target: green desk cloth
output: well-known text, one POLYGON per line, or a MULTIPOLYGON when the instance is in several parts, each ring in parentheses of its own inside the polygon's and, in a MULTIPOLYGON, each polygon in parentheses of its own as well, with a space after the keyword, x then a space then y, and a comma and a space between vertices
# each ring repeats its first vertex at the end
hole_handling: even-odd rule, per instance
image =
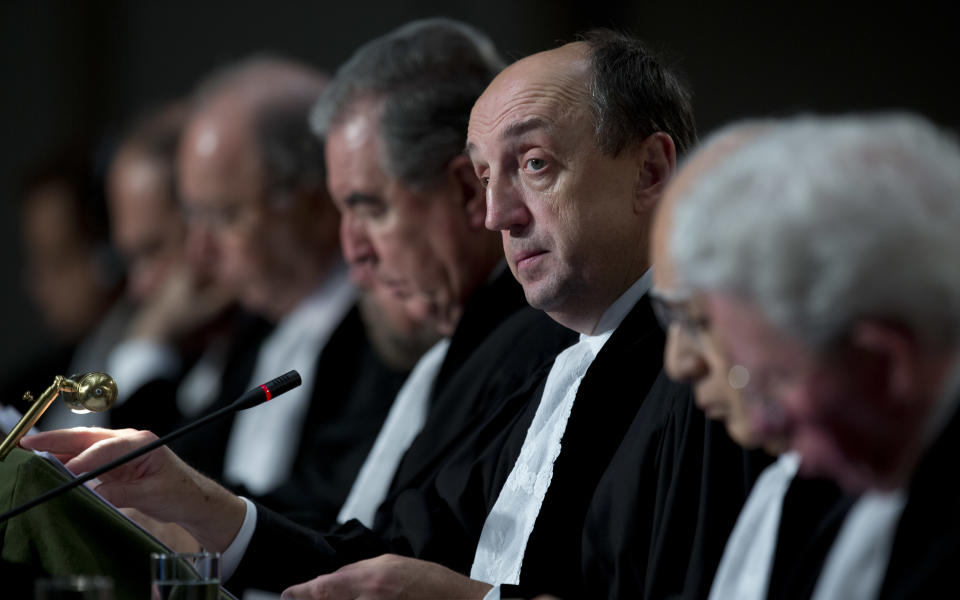
MULTIPOLYGON (((151 552, 170 552, 165 545, 135 525, 84 487, 80 487, 0 524, 0 598, 14 600, 33 598, 34 579, 62 575, 106 575, 114 580, 115 600, 142 600, 150 595, 150 571, 149 556, 151 552)), ((22 449, 15 449, 0 465, 0 513, 16 507, 67 481, 67 476, 46 460, 22 449)), ((233 597, 221 590, 221 600, 233 597)))

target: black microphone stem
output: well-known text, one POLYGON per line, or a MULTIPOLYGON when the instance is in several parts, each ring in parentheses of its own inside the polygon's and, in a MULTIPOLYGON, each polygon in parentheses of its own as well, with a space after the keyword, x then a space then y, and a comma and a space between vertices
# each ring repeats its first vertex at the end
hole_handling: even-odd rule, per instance
POLYGON ((249 408, 291 389, 300 384, 300 377, 294 370, 280 377, 243 395, 238 400, 152 442, 82 475, 43 494, 26 503, 0 515, 0 524, 60 494, 64 493, 89 481, 104 473, 160 447, 224 415, 234 411, 249 408), (259 392, 266 397, 259 402, 252 402, 251 392, 259 392), (280 389, 274 389, 272 385, 285 377, 280 389), (295 375, 295 383, 293 383, 291 374, 295 375))

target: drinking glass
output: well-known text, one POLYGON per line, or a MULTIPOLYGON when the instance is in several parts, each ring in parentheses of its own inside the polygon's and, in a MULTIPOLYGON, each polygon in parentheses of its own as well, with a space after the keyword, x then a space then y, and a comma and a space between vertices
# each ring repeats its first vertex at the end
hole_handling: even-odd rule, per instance
POLYGON ((217 600, 219 594, 220 574, 220 553, 199 552, 201 553, 151 553, 151 600, 217 600))

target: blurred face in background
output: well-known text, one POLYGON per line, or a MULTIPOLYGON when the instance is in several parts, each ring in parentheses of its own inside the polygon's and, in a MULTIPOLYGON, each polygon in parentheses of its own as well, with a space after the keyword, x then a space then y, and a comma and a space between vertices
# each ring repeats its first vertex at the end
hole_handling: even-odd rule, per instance
POLYGON ((306 196, 269 188, 250 122, 249 109, 227 97, 193 120, 186 129, 178 155, 178 175, 182 200, 189 228, 189 249, 193 260, 210 268, 219 282, 231 290, 247 309, 273 319, 282 318, 319 283, 318 261, 330 258, 316 256, 323 244, 329 244, 329 240, 318 240, 318 218, 336 218, 320 206, 330 201, 322 194, 306 196))
POLYGON ((696 404, 711 419, 722 421, 732 439, 741 446, 748 448, 762 447, 768 452, 775 455, 787 449, 787 442, 780 432, 774 431, 761 420, 763 407, 757 399, 751 399, 745 389, 750 376, 746 368, 732 360, 729 345, 729 335, 737 336, 737 331, 729 332, 728 321, 718 321, 714 306, 704 296, 687 294, 674 287, 668 261, 662 258, 658 259, 655 252, 655 286, 651 294, 657 316, 667 335, 663 367, 673 380, 689 382, 694 388, 696 404))
POLYGON ((64 342, 76 342, 93 328, 110 303, 113 281, 106 281, 106 269, 98 268, 97 249, 88 232, 79 230, 79 220, 74 212, 71 187, 51 180, 30 190, 24 204, 22 216, 22 228, 27 291, 38 309, 45 324, 57 338, 64 342))
POLYGON ((773 427, 773 414, 755 393, 756 382, 750 382, 751 374, 741 362, 751 358, 744 355, 744 338, 750 324, 741 322, 745 315, 731 313, 723 301, 703 294, 692 293, 684 288, 671 257, 673 207, 696 180, 702 168, 717 156, 699 156, 682 169, 668 187, 655 218, 651 246, 654 282, 650 295, 654 310, 667 336, 664 358, 664 369, 673 380, 689 382, 693 386, 696 404, 708 418, 723 422, 731 438, 745 448, 761 447, 775 456, 787 449, 788 441, 782 432, 773 427))
POLYGON ((805 475, 829 477, 851 493, 872 489, 892 489, 906 484, 922 446, 925 421, 936 394, 926 393, 921 386, 903 385, 921 371, 909 372, 918 362, 915 354, 898 365, 896 353, 885 354, 891 339, 901 348, 909 348, 909 338, 901 327, 880 321, 854 324, 846 336, 822 348, 813 348, 768 322, 759 308, 743 298, 722 294, 710 294, 710 310, 717 334, 727 341, 727 355, 743 369, 744 391, 751 406, 756 406, 753 422, 765 435, 776 435, 801 456, 800 472, 805 475))
POLYGON ((186 226, 177 204, 168 167, 144 153, 133 150, 120 153, 111 166, 108 183, 108 193, 112 233, 115 245, 125 260, 127 267, 127 289, 129 297, 142 302, 158 294, 170 273, 185 260, 184 244, 186 237, 186 226))

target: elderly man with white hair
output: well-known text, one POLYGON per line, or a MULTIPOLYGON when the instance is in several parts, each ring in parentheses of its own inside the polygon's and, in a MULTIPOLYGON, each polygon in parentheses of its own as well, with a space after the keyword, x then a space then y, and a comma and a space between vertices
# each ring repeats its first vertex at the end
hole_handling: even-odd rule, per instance
MULTIPOLYGON (((888 115, 875 117, 805 118, 772 124, 690 184, 671 205, 667 251, 673 271, 669 294, 673 316, 697 313, 697 326, 708 333, 730 364, 730 385, 741 389, 750 406, 752 424, 759 435, 784 440, 800 456, 799 476, 828 476, 850 492, 862 494, 845 519, 812 588, 814 598, 877 598, 934 597, 953 587, 953 569, 960 555, 960 490, 951 477, 960 442, 957 402, 960 398, 960 273, 955 264, 960 251, 960 145, 928 122, 913 116, 888 115)), ((752 518, 749 500, 718 572, 714 596, 732 562, 735 539, 752 518)))

